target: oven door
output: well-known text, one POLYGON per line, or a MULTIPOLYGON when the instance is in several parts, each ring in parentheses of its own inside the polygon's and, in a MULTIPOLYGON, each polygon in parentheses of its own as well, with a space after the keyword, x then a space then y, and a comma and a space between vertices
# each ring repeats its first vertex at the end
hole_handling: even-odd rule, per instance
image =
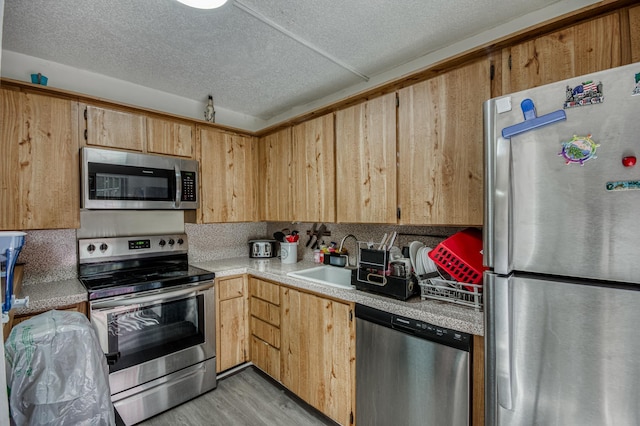
POLYGON ((139 293, 132 296, 110 298, 91 302, 90 309, 90 318, 96 330, 100 344, 107 357, 109 366, 111 395, 215 357, 215 306, 213 281, 203 283, 193 284, 175 289, 139 293))

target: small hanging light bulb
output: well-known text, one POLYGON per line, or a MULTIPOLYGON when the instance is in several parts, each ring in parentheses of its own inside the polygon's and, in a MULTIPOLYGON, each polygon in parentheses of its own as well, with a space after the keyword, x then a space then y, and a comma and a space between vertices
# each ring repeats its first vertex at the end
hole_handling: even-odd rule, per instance
POLYGON ((214 108, 212 95, 208 95, 208 102, 206 107, 204 111, 204 117, 206 121, 213 123, 215 123, 215 110, 214 108))

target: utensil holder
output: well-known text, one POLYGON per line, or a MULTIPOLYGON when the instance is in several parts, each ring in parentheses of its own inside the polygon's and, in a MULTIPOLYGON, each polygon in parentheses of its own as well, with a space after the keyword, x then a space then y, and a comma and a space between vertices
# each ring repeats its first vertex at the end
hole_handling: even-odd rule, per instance
POLYGON ((280 245, 281 260, 283 264, 293 264, 297 263, 297 249, 298 243, 293 243, 282 242, 280 245))

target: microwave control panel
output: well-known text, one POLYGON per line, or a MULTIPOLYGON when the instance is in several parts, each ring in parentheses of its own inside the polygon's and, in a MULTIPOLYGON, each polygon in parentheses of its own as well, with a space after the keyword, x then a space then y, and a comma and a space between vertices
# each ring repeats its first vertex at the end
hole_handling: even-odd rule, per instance
POLYGON ((181 201, 196 202, 196 172, 190 172, 184 171, 181 173, 182 179, 182 190, 181 201))

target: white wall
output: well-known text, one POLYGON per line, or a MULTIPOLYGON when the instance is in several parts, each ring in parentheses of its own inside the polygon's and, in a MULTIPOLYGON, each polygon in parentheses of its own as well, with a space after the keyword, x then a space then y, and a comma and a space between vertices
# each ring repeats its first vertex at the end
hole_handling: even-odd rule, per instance
MULTIPOLYGON (((546 21, 598 2, 600 0, 560 0, 548 7, 525 15, 506 23, 496 23, 495 27, 454 44, 372 77, 368 82, 361 83, 306 104, 298 105, 267 121, 216 106, 216 123, 250 131, 256 131, 319 108, 333 104, 345 98, 376 87, 419 71, 447 58, 456 55, 546 21)), ((30 74, 45 70, 51 86, 107 99, 119 102, 202 120, 204 103, 163 92, 91 72, 5 50, 1 76, 24 81, 30 81, 30 74)))
MULTIPOLYGON (((30 74, 45 70, 49 81, 48 85, 57 88, 97 97, 135 106, 161 111, 195 119, 203 119, 204 103, 113 78, 103 75, 3 49, 3 64, 1 76, 11 79, 30 82, 30 74)), ((216 123, 251 131, 265 127, 265 121, 245 114, 238 113, 216 106, 216 123)))

